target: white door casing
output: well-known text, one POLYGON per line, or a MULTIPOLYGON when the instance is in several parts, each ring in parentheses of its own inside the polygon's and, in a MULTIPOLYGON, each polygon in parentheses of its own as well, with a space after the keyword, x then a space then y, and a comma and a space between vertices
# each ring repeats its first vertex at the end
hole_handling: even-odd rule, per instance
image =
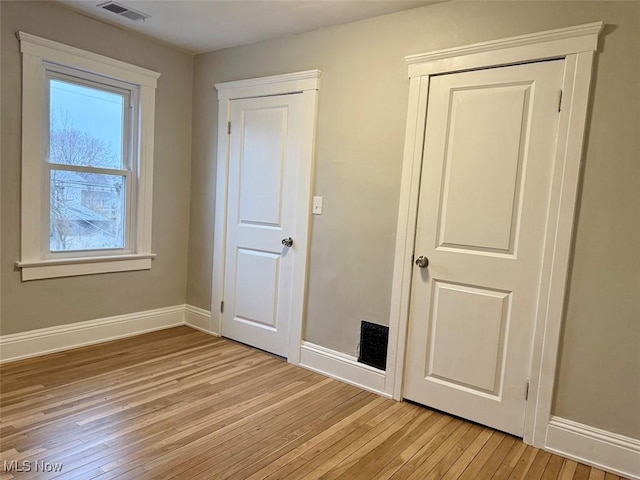
POLYGON ((426 256, 430 262, 427 268, 414 268, 412 287, 404 391, 407 398, 519 436, 523 435, 526 385, 528 377, 549 197, 559 114, 558 106, 562 82, 564 62, 557 60, 436 76, 430 84, 415 246, 415 255, 426 256))
POLYGON ((307 268, 315 122, 320 70, 301 72, 217 84, 219 105, 218 122, 218 151, 213 266, 211 330, 288 358, 291 363, 299 363, 307 268), (291 247, 284 246, 281 241, 289 236, 294 240, 291 247))
POLYGON ((588 24, 513 37, 422 54, 408 56, 410 84, 395 253, 385 391, 396 399, 403 398, 403 381, 413 267, 418 201, 429 88, 431 80, 438 75, 537 61, 558 59, 564 62, 562 109, 559 116, 558 134, 554 157, 548 213, 544 226, 544 249, 529 374, 529 397, 525 409, 524 442, 543 448, 551 415, 551 408, 573 227, 573 223, 588 107, 593 61, 603 22, 588 24))

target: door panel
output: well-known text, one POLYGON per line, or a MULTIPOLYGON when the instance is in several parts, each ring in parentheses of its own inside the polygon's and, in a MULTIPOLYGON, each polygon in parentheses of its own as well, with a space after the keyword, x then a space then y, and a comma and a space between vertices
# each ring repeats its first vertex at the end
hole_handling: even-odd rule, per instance
POLYGON ((432 317, 430 321, 430 356, 424 376, 439 380, 444 385, 448 385, 454 388, 462 387, 493 395, 499 395, 503 370, 504 338, 509 318, 510 293, 434 281, 434 301, 432 317), (447 348, 455 344, 455 349, 447 348))
POLYGON ((531 85, 492 85, 469 89, 451 89, 452 104, 449 119, 441 218, 439 223, 440 245, 445 246, 512 253, 514 232, 516 223, 523 155, 521 132, 526 132, 528 107, 531 85))
POLYGON ((523 433, 526 383, 528 376, 549 196, 559 113, 557 107, 563 72, 563 61, 551 61, 438 76, 430 82, 415 248, 415 256, 426 255, 430 262, 428 268, 414 268, 412 286, 404 396, 409 399, 518 435, 523 433))
POLYGON ((239 248, 236 255, 235 312, 233 320, 277 330, 277 294, 280 260, 280 254, 239 248))
MULTIPOLYGON (((236 100, 231 101, 231 123, 228 192, 227 234, 222 331, 223 336, 245 343, 282 356, 286 356, 293 289, 292 277, 296 255, 296 245, 289 247, 282 245, 282 239, 293 235, 295 229, 298 163, 301 142, 299 128, 302 109, 301 94, 236 100)), ((299 260, 305 261, 303 254, 299 260)))
POLYGON ((265 226, 281 227, 282 211, 282 179, 285 157, 287 122, 287 107, 280 107, 251 110, 244 110, 242 117, 242 122, 240 126, 243 130, 242 149, 240 156, 240 166, 239 219, 241 224, 251 224, 265 226))

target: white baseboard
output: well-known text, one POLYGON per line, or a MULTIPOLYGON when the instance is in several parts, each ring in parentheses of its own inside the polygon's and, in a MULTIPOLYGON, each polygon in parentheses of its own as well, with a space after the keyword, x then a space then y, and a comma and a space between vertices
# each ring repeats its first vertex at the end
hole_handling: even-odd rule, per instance
POLYGON ((219 332, 214 331, 211 327, 211 312, 188 304, 185 307, 185 324, 188 326, 214 336, 220 336, 219 332))
POLYGON ((357 362, 357 358, 338 352, 307 342, 302 342, 300 360, 299 366, 303 367, 378 394, 390 399, 390 395, 384 392, 385 380, 386 376, 385 372, 357 362))
POLYGON ((630 479, 640 480, 640 440, 630 438, 559 417, 553 416, 548 424, 545 449, 585 464, 617 474, 630 479))
POLYGON ((185 305, 175 306, 98 319, 47 328, 39 329, 15 334, 0 336, 0 362, 12 361, 46 354, 140 334, 185 324, 185 305))

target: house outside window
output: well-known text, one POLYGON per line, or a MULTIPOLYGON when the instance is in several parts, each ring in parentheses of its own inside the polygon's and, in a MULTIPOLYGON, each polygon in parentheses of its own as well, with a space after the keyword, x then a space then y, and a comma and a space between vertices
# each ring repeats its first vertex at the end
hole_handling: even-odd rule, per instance
POLYGON ((16 264, 22 268, 22 280, 146 269, 151 268, 151 219, 154 103, 156 82, 159 74, 139 67, 20 32, 21 49, 23 56, 22 220, 22 259, 16 264))

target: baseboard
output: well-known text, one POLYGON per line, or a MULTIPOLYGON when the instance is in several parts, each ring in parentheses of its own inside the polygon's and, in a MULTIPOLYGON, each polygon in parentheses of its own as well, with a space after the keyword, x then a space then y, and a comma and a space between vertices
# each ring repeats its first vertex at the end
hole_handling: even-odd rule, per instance
POLYGON ((545 449, 549 451, 630 479, 640 480, 640 440, 630 438, 559 417, 552 417, 548 425, 545 449))
POLYGON ((98 319, 8 335, 0 336, 0 362, 8 362, 103 342, 185 324, 185 305, 175 306, 98 319))
POLYGON ((378 394, 391 399, 390 395, 384 392, 385 380, 386 376, 385 372, 357 362, 356 358, 342 353, 338 352, 307 342, 302 342, 300 360, 299 366, 303 367, 378 394))
POLYGON ((188 304, 185 307, 185 324, 188 326, 214 336, 220 336, 219 332, 214 331, 211 327, 211 312, 188 304))

